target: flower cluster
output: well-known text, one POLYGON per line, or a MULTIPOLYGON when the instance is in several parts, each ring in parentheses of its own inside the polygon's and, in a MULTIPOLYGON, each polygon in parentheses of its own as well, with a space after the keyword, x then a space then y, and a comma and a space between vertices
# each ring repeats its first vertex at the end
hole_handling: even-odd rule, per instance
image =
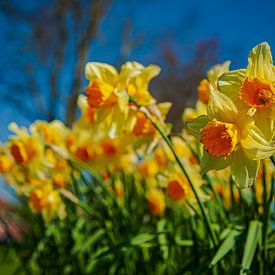
MULTIPOLYGON (((149 91, 150 80, 161 72, 157 65, 144 66, 136 62, 128 62, 122 66, 119 73, 112 65, 94 62, 87 63, 85 70, 86 78, 90 81, 83 94, 77 100, 82 115, 69 128, 59 121, 36 121, 27 129, 18 127, 12 123, 9 128, 16 134, 9 138, 8 142, 0 146, 0 172, 9 184, 15 188, 18 194, 27 197, 32 210, 41 213, 46 221, 56 216, 64 218, 67 213, 63 197, 66 193, 68 198, 72 198, 73 187, 84 171, 91 173, 93 177, 97 177, 115 194, 123 205, 125 183, 121 182, 121 175, 131 175, 142 191, 152 215, 162 216, 168 208, 180 208, 185 216, 194 215, 198 208, 198 204, 211 200, 211 194, 203 187, 208 180, 214 183, 213 187, 230 208, 230 203, 226 203, 230 194, 229 184, 231 176, 229 166, 234 180, 242 188, 251 186, 259 174, 260 160, 268 158, 275 152, 274 137, 275 70, 273 65, 269 45, 263 43, 254 48, 249 56, 248 68, 229 72, 229 62, 215 66, 209 70, 207 79, 202 80, 198 87, 199 99, 195 109, 187 108, 182 116, 187 126, 181 135, 170 137, 166 143, 160 136, 170 134, 170 127, 165 122, 166 115, 172 105, 168 102, 158 103, 149 91), (206 178, 205 171, 226 169, 221 173, 217 171, 211 171, 206 178), (183 164, 186 170, 180 169, 179 162, 183 164), (195 139, 190 133, 200 140, 195 139)), ((238 202, 238 194, 234 195, 238 202)), ((262 191, 258 191, 260 197, 262 191)))
MULTIPOLYGON (((274 141, 275 105, 275 68, 273 64, 269 45, 266 43, 262 43, 253 48, 249 55, 247 68, 231 71, 227 71, 226 65, 221 66, 223 72, 213 84, 213 80, 200 84, 199 91, 203 95, 203 103, 207 103, 206 112, 194 120, 187 122, 187 130, 200 140, 203 147, 203 154, 201 160, 201 168, 203 173, 213 169, 220 170, 229 166, 234 180, 240 188, 246 188, 252 186, 258 174, 261 159, 265 159, 273 155, 275 151, 274 141)), ((188 119, 188 114, 185 114, 185 119, 188 119)))

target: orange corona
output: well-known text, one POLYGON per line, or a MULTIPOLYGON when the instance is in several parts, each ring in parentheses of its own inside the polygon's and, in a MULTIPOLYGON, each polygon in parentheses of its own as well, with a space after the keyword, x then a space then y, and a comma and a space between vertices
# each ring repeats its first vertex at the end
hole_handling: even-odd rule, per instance
POLYGON ((204 150, 210 155, 216 157, 226 157, 231 154, 237 144, 239 140, 239 136, 237 127, 234 124, 225 122, 218 121, 214 119, 208 123, 201 131, 202 134, 201 141, 204 145, 204 150))
POLYGON ((274 89, 270 84, 262 82, 262 81, 257 78, 253 78, 253 79, 246 78, 243 82, 240 88, 240 99, 245 102, 248 106, 253 107, 259 109, 263 109, 267 108, 272 104, 275 102, 275 94, 274 89))

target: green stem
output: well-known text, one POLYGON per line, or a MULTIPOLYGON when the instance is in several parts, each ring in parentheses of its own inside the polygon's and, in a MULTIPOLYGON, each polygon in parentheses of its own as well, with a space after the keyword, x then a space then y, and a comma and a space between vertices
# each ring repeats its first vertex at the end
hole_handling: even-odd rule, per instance
MULTIPOLYGON (((268 200, 263 203, 265 203, 264 214, 263 233, 263 249, 264 263, 266 263, 268 256, 268 241, 267 243, 268 232, 269 218, 271 210, 271 205, 273 197, 273 190, 274 178, 274 174, 273 174, 270 185, 270 192, 268 200)), ((267 184, 266 179, 266 177, 264 177, 263 182, 264 186, 265 185, 267 184)), ((266 175, 266 166, 264 166, 265 171, 264 175, 266 175)), ((274 164, 275 166, 275 162, 273 162, 272 157, 270 158, 274 164)), ((265 188, 267 189, 267 185, 265 188)))
POLYGON ((202 201, 201 201, 196 188, 192 181, 192 180, 187 171, 176 152, 171 141, 170 140, 156 122, 154 122, 151 118, 147 116, 148 118, 160 134, 172 152, 174 156, 176 161, 190 184, 192 190, 195 196, 204 219, 208 230, 210 234, 214 246, 217 246, 218 242, 217 238, 211 226, 210 220, 204 209, 202 201))
MULTIPOLYGON (((212 193, 213 193, 214 197, 218 204, 218 208, 220 216, 222 220, 225 225, 228 225, 229 223, 227 219, 225 209, 223 205, 222 201, 220 197, 216 191, 211 180, 207 174, 204 174, 203 177, 206 181, 211 189, 212 193)), ((191 145, 187 142, 188 141, 181 136, 177 136, 180 138, 186 143, 192 154, 196 159, 199 163, 199 157, 196 153, 194 149, 190 146, 191 145)))
POLYGON ((209 177, 205 174, 205 178, 207 182, 210 187, 216 201, 218 205, 218 211, 222 221, 225 225, 228 225, 229 223, 226 216, 225 209, 223 205, 222 201, 219 195, 215 189, 212 182, 209 177))

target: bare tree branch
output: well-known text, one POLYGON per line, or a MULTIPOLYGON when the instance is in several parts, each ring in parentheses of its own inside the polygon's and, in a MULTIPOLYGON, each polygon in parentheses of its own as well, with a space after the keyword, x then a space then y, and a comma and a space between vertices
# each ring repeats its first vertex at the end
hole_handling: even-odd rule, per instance
POLYGON ((87 54, 91 40, 95 35, 97 29, 97 25, 100 17, 100 0, 96 0, 94 1, 90 1, 89 12, 90 16, 85 30, 83 30, 83 34, 77 46, 77 62, 75 67, 73 84, 72 85, 71 93, 68 100, 66 116, 66 123, 69 127, 71 125, 75 117, 77 105, 77 98, 80 91, 82 80, 83 69, 87 56, 87 54))

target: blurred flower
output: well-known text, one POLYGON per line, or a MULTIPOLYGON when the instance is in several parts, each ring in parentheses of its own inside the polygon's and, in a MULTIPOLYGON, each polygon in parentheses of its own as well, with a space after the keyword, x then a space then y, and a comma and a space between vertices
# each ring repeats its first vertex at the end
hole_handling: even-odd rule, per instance
POLYGON ((210 87, 216 91, 218 90, 217 85, 217 81, 219 77, 229 70, 230 62, 231 61, 227 61, 222 64, 218 64, 210 68, 207 73, 207 79, 203 79, 198 86, 197 91, 198 89, 198 96, 199 98, 196 104, 195 110, 194 108, 187 108, 184 110, 182 118, 184 122, 186 122, 199 116, 207 113, 207 105, 209 101, 210 97, 210 87))
POLYGON ((53 190, 51 185, 47 182, 41 182, 38 186, 31 191, 30 196, 30 203, 33 208, 36 212, 41 212, 46 222, 50 220, 57 214, 61 219, 65 218, 66 214, 65 212, 65 208, 60 197, 60 196, 57 191, 53 190))
POLYGON ((165 209, 165 197, 163 193, 160 189, 151 188, 148 192, 147 195, 147 199, 151 213, 155 215, 160 216, 162 215, 165 209))

